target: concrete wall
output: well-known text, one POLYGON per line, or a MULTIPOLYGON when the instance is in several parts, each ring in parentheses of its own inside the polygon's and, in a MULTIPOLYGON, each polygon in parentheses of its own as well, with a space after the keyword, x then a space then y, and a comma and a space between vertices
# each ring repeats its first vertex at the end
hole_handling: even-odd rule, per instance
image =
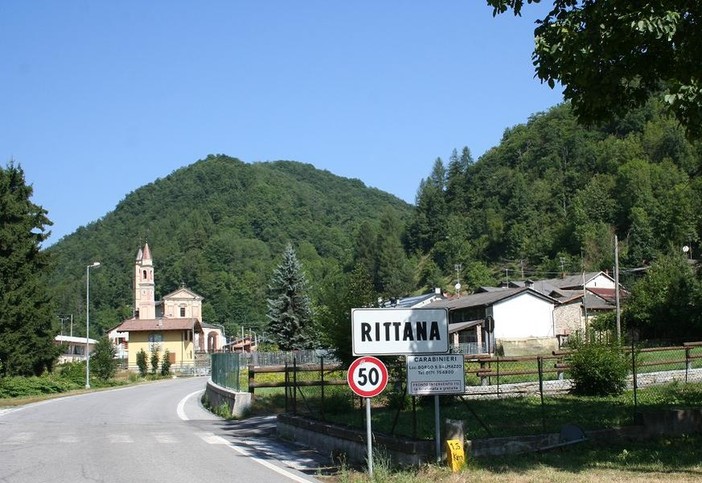
MULTIPOLYGON (((311 448, 316 448, 318 452, 330 457, 336 463, 343 461, 351 463, 365 463, 367 455, 366 430, 357 430, 291 415, 282 414, 278 415, 277 426, 278 435, 283 439, 295 442, 311 448)), ((390 458, 394 464, 415 466, 435 460, 435 447, 433 441, 422 441, 399 438, 373 432, 373 448, 379 450, 390 458)))
MULTIPOLYGON (((644 440, 667 435, 672 436, 694 433, 702 433, 702 409, 665 410, 642 413, 637 416, 639 425, 602 430, 584 431, 586 438, 590 441, 601 442, 605 445, 612 441, 631 440, 644 440)), ((506 455, 541 451, 561 446, 560 435, 555 433, 518 437, 492 438, 479 440, 467 441, 466 448, 466 456, 477 457, 502 456, 506 455)))
POLYGON ((244 417, 249 412, 251 405, 251 394, 247 392, 238 392, 215 384, 210 378, 206 384, 205 396, 211 407, 216 409, 226 403, 228 410, 228 414, 236 418, 244 417))
MULTIPOLYGON (((366 461, 367 449, 365 431, 352 429, 290 415, 278 415, 277 425, 278 433, 281 438, 302 444, 330 457, 336 464, 341 460, 351 463, 362 463, 366 461)), ((638 425, 604 430, 584 431, 587 440, 605 444, 619 440, 642 440, 667 435, 678 435, 694 433, 702 433, 702 409, 691 409, 687 410, 665 410, 638 414, 638 425)), ((551 450, 563 446, 560 434, 556 433, 534 435, 470 440, 465 441, 466 458, 498 456, 551 450)), ((391 458, 394 464, 414 466, 436 461, 434 441, 419 441, 400 438, 374 433, 374 450, 378 449, 391 458)), ((445 444, 441 447, 445 452, 445 444)))

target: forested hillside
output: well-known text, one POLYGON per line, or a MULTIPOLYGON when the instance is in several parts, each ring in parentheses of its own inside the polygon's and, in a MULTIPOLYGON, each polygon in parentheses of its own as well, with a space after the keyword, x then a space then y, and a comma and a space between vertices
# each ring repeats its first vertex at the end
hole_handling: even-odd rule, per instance
POLYGON ((365 186, 361 181, 342 178, 307 164, 285 161, 249 164, 226 156, 210 156, 130 193, 116 208, 101 219, 64 238, 47 250, 54 256, 55 268, 49 281, 60 314, 74 314, 74 332, 84 334, 84 328, 78 321, 84 322, 86 265, 99 260, 102 267, 91 271, 91 322, 104 330, 132 315, 133 266, 138 248, 148 241, 154 257, 157 299, 184 284, 204 297, 204 318, 206 322, 226 325, 229 332, 240 327, 258 327, 265 322, 267 284, 288 241, 293 243, 309 277, 317 284, 323 284, 327 276, 338 271, 352 259, 354 234, 361 223, 378 224, 383 213, 392 212, 402 221, 411 213, 411 206, 391 195, 365 186))
POLYGON ((630 268, 645 266, 662 254, 671 251, 679 253, 684 245, 691 246, 697 254, 702 212, 702 183, 700 179, 700 150, 688 142, 676 121, 663 117, 654 103, 635 111, 614 123, 587 128, 577 124, 567 103, 532 117, 526 124, 507 129, 500 144, 474 162, 468 149, 453 153, 446 164, 439 158, 419 189, 416 211, 406 236, 409 249, 426 256, 421 271, 423 282, 429 286, 438 278, 453 273, 456 263, 461 265, 463 286, 471 287, 504 279, 527 276, 537 278, 551 277, 563 271, 576 273, 585 270, 611 270, 614 265, 614 234, 619 236, 622 266, 630 268))
MULTIPOLYGON (((614 234, 618 235, 623 274, 670 254, 682 257, 682 246, 692 247, 688 254, 697 257, 702 223, 702 188, 699 147, 689 142, 680 126, 652 103, 610 124, 588 127, 578 125, 567 103, 531 117, 527 123, 507 129, 500 144, 475 161, 468 148, 453 152, 446 163, 438 157, 417 190, 416 208, 356 180, 344 179, 310 165, 287 161, 249 164, 224 156, 211 156, 129 194, 111 214, 65 238, 48 250, 55 256, 55 270, 50 281, 60 312, 84 320, 86 265, 98 259, 103 266, 91 274, 91 305, 103 330, 131 315, 133 263, 137 248, 148 240, 156 262, 157 298, 184 284, 205 297, 205 322, 224 324, 229 333, 242 327, 262 328, 265 323, 266 292, 273 270, 287 243, 292 242, 308 278, 319 324, 334 324, 347 317, 347 308, 383 297, 395 297, 441 287, 451 291, 457 277, 465 290, 514 278, 550 278, 560 274, 614 268, 614 234)), ((668 301, 661 299, 654 302, 663 312, 668 301)), ((685 289, 675 296, 684 297, 695 290, 685 289)))

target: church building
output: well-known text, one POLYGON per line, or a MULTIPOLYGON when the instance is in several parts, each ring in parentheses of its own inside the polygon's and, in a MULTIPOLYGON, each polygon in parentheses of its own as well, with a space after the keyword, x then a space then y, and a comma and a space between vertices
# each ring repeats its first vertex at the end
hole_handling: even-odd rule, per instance
POLYGON ((143 349, 146 353, 149 369, 152 352, 157 351, 161 361, 167 351, 172 370, 187 370, 198 367, 198 361, 208 360, 207 354, 221 349, 224 344, 223 331, 220 327, 202 323, 202 303, 203 297, 183 286, 163 297, 162 301, 155 302, 155 282, 153 260, 148 242, 137 253, 134 269, 134 315, 116 328, 114 332, 125 335, 124 339, 128 340, 128 366, 130 370, 138 370, 136 355, 143 349))

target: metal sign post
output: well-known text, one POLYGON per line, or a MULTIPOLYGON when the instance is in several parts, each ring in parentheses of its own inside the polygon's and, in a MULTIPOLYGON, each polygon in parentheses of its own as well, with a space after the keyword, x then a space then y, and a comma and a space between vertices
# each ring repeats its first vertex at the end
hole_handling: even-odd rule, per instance
POLYGON ((367 456, 369 477, 373 477, 373 458, 372 439, 371 416, 371 398, 380 394, 386 387, 388 380, 388 372, 384 363, 380 360, 371 356, 365 356, 357 359, 352 362, 347 373, 347 381, 353 392, 365 399, 366 407, 367 456))
POLYGON ((436 461, 441 462, 442 452, 440 422, 440 394, 463 394, 465 390, 465 379, 464 358, 462 354, 426 354, 424 355, 410 355, 406 357, 407 373, 407 386, 409 395, 434 395, 435 401, 435 431, 436 461))
POLYGON ((371 398, 365 398, 366 406, 366 425, 367 447, 367 457, 368 473, 371 478, 373 477, 373 454, 372 439, 371 416, 371 398))

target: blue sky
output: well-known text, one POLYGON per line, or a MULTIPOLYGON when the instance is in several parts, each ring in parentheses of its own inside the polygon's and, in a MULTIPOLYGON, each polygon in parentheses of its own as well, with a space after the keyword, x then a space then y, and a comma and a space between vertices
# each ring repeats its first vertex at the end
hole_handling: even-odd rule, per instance
POLYGON ((286 159, 305 162, 391 193, 413 203, 420 180, 428 176, 437 156, 447 161, 453 149, 470 148, 475 159, 498 144, 505 129, 527 121, 532 114, 546 110, 562 101, 560 89, 552 90, 535 79, 531 59, 534 19, 545 12, 544 6, 528 7, 521 18, 505 15, 494 18, 484 0, 403 1, 263 0, 192 1, 170 0, 2 0, 0 10, 0 161, 4 167, 11 159, 21 165, 34 189, 34 201, 46 208, 53 223, 51 243, 110 212, 129 192, 209 155, 223 153, 250 162, 286 159))

